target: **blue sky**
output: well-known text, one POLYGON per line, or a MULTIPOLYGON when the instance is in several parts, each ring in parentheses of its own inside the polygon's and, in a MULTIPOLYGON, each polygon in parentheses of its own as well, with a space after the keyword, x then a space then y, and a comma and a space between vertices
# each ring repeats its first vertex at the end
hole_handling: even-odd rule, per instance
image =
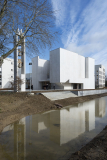
MULTIPOLYGON (((50 49, 52 50, 60 47, 77 53, 86 57, 90 57, 95 59, 95 64, 101 64, 105 66, 107 71, 107 20, 107 0, 50 0, 52 5, 52 8, 54 12, 56 29, 60 31, 61 35, 58 37, 60 41, 53 45, 54 46, 50 49)), ((46 49, 42 55, 41 54, 40 58, 49 59, 49 49, 46 49)), ((27 63, 27 72, 29 72, 28 64, 28 60, 27 63)))

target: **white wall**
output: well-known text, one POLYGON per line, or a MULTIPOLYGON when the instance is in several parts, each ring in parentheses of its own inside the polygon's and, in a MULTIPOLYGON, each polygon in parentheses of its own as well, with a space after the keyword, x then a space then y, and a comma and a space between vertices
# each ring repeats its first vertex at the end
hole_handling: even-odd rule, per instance
POLYGON ((60 48, 60 82, 64 83, 68 81, 69 79, 69 83, 77 83, 75 82, 79 83, 79 79, 85 78, 85 57, 81 56, 76 53, 69 51, 68 51, 64 49, 60 48))
POLYGON ((94 59, 90 58, 86 58, 73 52, 60 48, 57 49, 50 52, 50 82, 53 83, 61 83, 64 87, 64 89, 73 89, 73 83, 83 84, 82 85, 84 90, 85 89, 94 89, 95 87, 94 67, 94 59))
POLYGON ((15 80, 14 79, 14 63, 13 59, 7 58, 5 60, 4 58, 4 63, 2 65, 2 88, 10 88, 11 87, 10 82, 11 81, 15 80), (12 68, 12 72, 11 70, 12 68))
POLYGON ((56 49, 50 52, 50 83, 60 83, 60 48, 56 49))
MULTIPOLYGON (((1 84, 0 88, 11 88, 10 80, 11 82, 14 81, 14 60, 10 58, 6 58, 6 60, 5 58, 1 68, 1 73, 0 73, 2 76, 2 80, 1 78, 0 82, 2 82, 2 86, 1 84)), ((18 76, 21 77, 21 68, 18 68, 18 76)))
POLYGON ((97 85, 100 89, 101 88, 105 87, 105 70, 104 72, 105 68, 103 65, 95 65, 95 79, 96 87, 97 85), (100 72, 101 72, 101 73, 100 74, 100 72))
POLYGON ((39 58, 38 68, 39 80, 41 81, 45 80, 44 81, 49 79, 50 75, 49 70, 50 72, 49 68, 51 68, 49 66, 50 62, 48 60, 40 59, 39 58))
POLYGON ((33 88, 34 90, 38 90, 42 88, 42 82, 45 81, 49 81, 50 74, 49 71, 49 66, 50 64, 48 60, 39 59, 39 56, 38 56, 32 59, 32 80, 33 88))
POLYGON ((32 81, 34 89, 42 89, 42 82, 47 81, 51 83, 51 84, 55 84, 55 88, 58 89, 73 89, 73 84, 81 84, 81 89, 94 89, 95 87, 94 67, 94 59, 90 58, 86 58, 73 52, 60 48, 59 48, 50 52, 50 61, 41 59, 38 58, 40 57, 36 57, 32 59, 32 81))
POLYGON ((95 66, 94 68, 95 60, 94 59, 87 57, 86 60, 86 67, 87 65, 86 72, 86 77, 88 78, 85 78, 83 86, 83 89, 95 89, 95 75, 94 77, 95 68, 94 70, 95 66))
POLYGON ((38 56, 32 59, 32 80, 33 88, 34 90, 39 88, 39 84, 38 80, 39 82, 38 75, 38 61, 39 57, 38 56))

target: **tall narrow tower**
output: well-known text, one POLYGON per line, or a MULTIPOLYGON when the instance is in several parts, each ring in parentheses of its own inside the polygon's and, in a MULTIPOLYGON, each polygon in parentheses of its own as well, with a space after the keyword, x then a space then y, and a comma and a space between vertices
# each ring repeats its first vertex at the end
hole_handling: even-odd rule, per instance
MULTIPOLYGON (((15 82, 14 86, 14 90, 17 92, 18 91, 17 78, 17 77, 21 77, 20 78, 23 82, 23 84, 21 84, 21 91, 25 91, 25 38, 23 38, 23 40, 21 44, 14 50, 14 84, 15 82), (21 74, 19 74, 18 70, 21 69, 21 74), (20 58, 22 59, 18 59, 18 56, 22 57, 20 58)), ((16 35, 14 37, 14 46, 16 46, 20 38, 20 36, 23 36, 22 30, 21 28, 20 32, 18 28, 16 35)))

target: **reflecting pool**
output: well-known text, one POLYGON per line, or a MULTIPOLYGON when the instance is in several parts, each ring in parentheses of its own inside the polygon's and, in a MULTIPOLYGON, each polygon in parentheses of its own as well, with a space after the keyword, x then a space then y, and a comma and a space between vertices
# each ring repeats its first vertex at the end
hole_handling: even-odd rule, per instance
POLYGON ((70 156, 70 155, 78 150, 95 137, 107 124, 107 97, 102 97, 97 99, 69 106, 67 106, 60 110, 53 110, 39 114, 31 115, 33 116, 28 116, 4 128, 4 129, 0 136, 0 160, 67 160, 70 156))

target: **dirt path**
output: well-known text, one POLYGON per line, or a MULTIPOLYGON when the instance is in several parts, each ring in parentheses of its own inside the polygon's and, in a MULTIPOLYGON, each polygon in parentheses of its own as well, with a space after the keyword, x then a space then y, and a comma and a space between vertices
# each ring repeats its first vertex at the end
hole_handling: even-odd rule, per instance
POLYGON ((71 155, 71 158, 68 160, 107 160, 107 125, 95 138, 83 147, 83 148, 71 155))
MULTIPOLYGON (((28 115, 29 115, 42 112, 53 109, 57 109, 55 103, 61 104, 64 107, 75 103, 79 103, 97 98, 104 96, 107 96, 107 93, 97 95, 93 95, 89 96, 81 97, 70 98, 62 100, 58 100, 53 102, 49 100, 45 97, 41 95, 27 96, 27 93, 15 93, 4 92, 0 93, 0 133, 3 129, 3 128, 12 123, 28 115)), ((89 143, 79 151, 71 155, 71 156, 70 160, 77 160, 95 159, 106 160, 107 158, 107 127, 105 127, 105 129, 96 137, 89 143)))

